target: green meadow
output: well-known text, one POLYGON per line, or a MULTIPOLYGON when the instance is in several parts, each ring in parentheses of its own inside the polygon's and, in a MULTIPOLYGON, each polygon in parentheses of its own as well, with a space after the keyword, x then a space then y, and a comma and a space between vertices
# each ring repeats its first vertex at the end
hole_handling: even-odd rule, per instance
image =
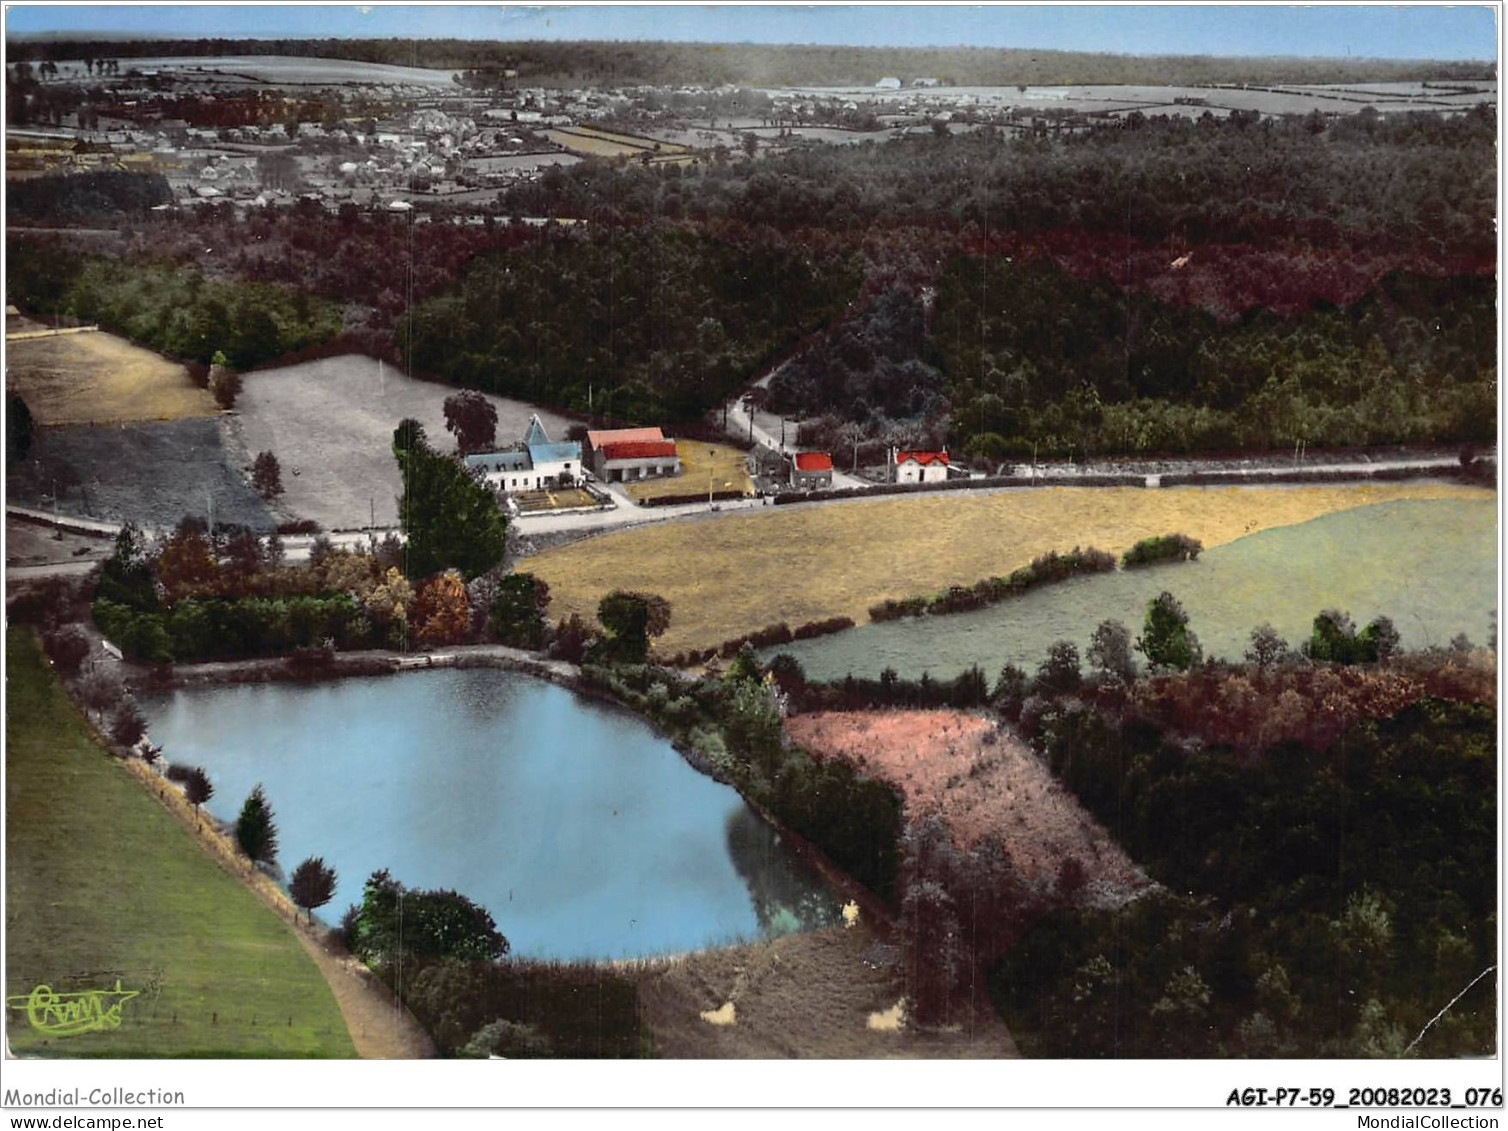
POLYGON ((230 875, 97 742, 53 675, 31 631, 15 629, 6 633, 6 1036, 17 1055, 53 1057, 351 1057, 355 1052, 333 994, 287 924, 230 875), (67 1034, 41 1032, 33 1026, 26 1004, 40 985, 60 995, 116 988, 135 997, 107 997, 104 1004, 119 1002, 119 1026, 67 1034))
POLYGON ((1181 601, 1207 654, 1239 661, 1254 625, 1269 621, 1295 648, 1308 636, 1314 615, 1327 607, 1349 612, 1359 627, 1377 615, 1391 616, 1406 649, 1443 645, 1463 631, 1478 645, 1488 642, 1496 600, 1496 499, 1394 501, 1338 512, 1296 525, 1269 529, 1206 551, 1197 561, 1076 578, 976 612, 863 625, 839 634, 785 645, 766 654, 785 652, 799 659, 810 678, 829 680, 852 674, 875 677, 887 667, 906 677, 950 678, 976 663, 992 678, 1006 662, 1034 671, 1054 641, 1069 640, 1084 654, 1094 628, 1105 619, 1119 619, 1137 635, 1149 601, 1166 589, 1181 601))

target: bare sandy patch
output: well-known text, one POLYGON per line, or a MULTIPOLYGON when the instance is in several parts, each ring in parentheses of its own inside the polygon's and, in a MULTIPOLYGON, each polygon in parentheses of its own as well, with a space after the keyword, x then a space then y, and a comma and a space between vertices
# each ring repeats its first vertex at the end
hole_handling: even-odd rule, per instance
POLYGON ((1040 891, 1053 890, 1063 861, 1077 858, 1087 877, 1079 901, 1089 906, 1117 906, 1150 887, 1152 882, 1022 741, 990 719, 960 711, 823 712, 789 717, 785 726, 795 742, 819 756, 837 758, 886 781, 902 793, 909 820, 938 815, 961 848, 995 837, 1005 846, 1025 882, 1040 891))

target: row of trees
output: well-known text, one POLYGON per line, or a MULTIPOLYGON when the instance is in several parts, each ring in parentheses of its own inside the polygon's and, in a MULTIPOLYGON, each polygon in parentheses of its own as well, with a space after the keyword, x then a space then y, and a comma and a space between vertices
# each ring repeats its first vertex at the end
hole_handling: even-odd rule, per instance
POLYGON ((53 241, 14 236, 7 241, 7 296, 11 302, 42 315, 62 314, 80 322, 96 323, 157 351, 209 365, 219 351, 237 369, 249 368, 333 338, 342 328, 339 307, 300 290, 230 279, 160 258, 117 258, 75 253, 53 241))

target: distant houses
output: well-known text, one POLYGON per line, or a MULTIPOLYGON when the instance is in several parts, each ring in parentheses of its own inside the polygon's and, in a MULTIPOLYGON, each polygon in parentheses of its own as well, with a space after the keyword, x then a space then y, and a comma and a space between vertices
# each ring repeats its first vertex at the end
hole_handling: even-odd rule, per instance
POLYGON ((681 468, 674 441, 666 438, 659 427, 588 431, 587 435, 586 458, 595 476, 603 482, 624 482, 678 474, 681 468))
POLYGON ((949 459, 948 452, 944 451, 896 451, 893 462, 896 483, 920 483, 945 481, 948 477, 949 459))
POLYGON ((804 490, 821 489, 831 487, 833 476, 833 463, 830 455, 819 452, 801 452, 795 454, 792 460, 790 475, 790 483, 793 488, 804 490))
POLYGON ((580 485, 584 469, 580 444, 574 441, 552 442, 538 416, 533 415, 522 443, 514 448, 466 454, 462 460, 469 470, 479 471, 488 484, 502 491, 538 490, 547 487, 580 485))

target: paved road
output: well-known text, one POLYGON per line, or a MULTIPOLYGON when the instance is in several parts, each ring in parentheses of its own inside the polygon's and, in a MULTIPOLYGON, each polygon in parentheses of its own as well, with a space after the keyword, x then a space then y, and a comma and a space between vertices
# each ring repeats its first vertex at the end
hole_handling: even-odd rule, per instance
MULTIPOLYGON (((759 498, 649 508, 633 504, 623 493, 610 487, 616 506, 608 510, 559 515, 544 514, 520 516, 512 520, 517 531, 524 536, 572 531, 597 531, 753 509, 773 504, 767 499, 759 498)), ((1423 456, 1344 463, 1313 463, 1302 466, 1308 472, 1411 469, 1424 474, 1459 465, 1456 456, 1423 456)), ((86 573, 95 564, 84 560, 43 565, 7 567, 8 580, 86 573)), ((1283 467, 1238 467, 1190 462, 1187 466, 1167 467, 1162 473, 1195 469, 1222 473, 1233 482, 1245 478, 1265 479, 1267 474, 1289 470, 1283 467)), ((112 538, 120 530, 119 524, 64 517, 59 522, 63 528, 112 538)), ((285 536, 284 548, 289 561, 307 561, 315 536, 285 536)), ((365 531, 327 535, 335 545, 347 548, 366 545, 370 536, 365 531)), ((1088 467, 1039 467, 1043 475, 1090 474, 1116 469, 1092 465, 1088 467)), ((8 505, 7 511, 38 522, 52 523, 51 513, 8 505)), ((798 506, 831 505, 863 501, 867 496, 793 504, 798 506)), ((835 471, 834 487, 871 485, 835 471)), ((755 439, 778 449, 778 442, 755 424, 755 439)), ((1033 489, 1022 485, 1003 485, 979 489, 987 492, 1033 489)), ((730 408, 730 419, 741 415, 741 401, 730 408)), ((398 530, 376 530, 379 539, 398 530)), ((1344 480, 1327 485, 1342 486, 1349 482, 1344 480)), ((748 428, 748 417, 744 414, 742 427, 748 428)), ((1369 480, 1357 479, 1355 485, 1365 485, 1369 480)))

